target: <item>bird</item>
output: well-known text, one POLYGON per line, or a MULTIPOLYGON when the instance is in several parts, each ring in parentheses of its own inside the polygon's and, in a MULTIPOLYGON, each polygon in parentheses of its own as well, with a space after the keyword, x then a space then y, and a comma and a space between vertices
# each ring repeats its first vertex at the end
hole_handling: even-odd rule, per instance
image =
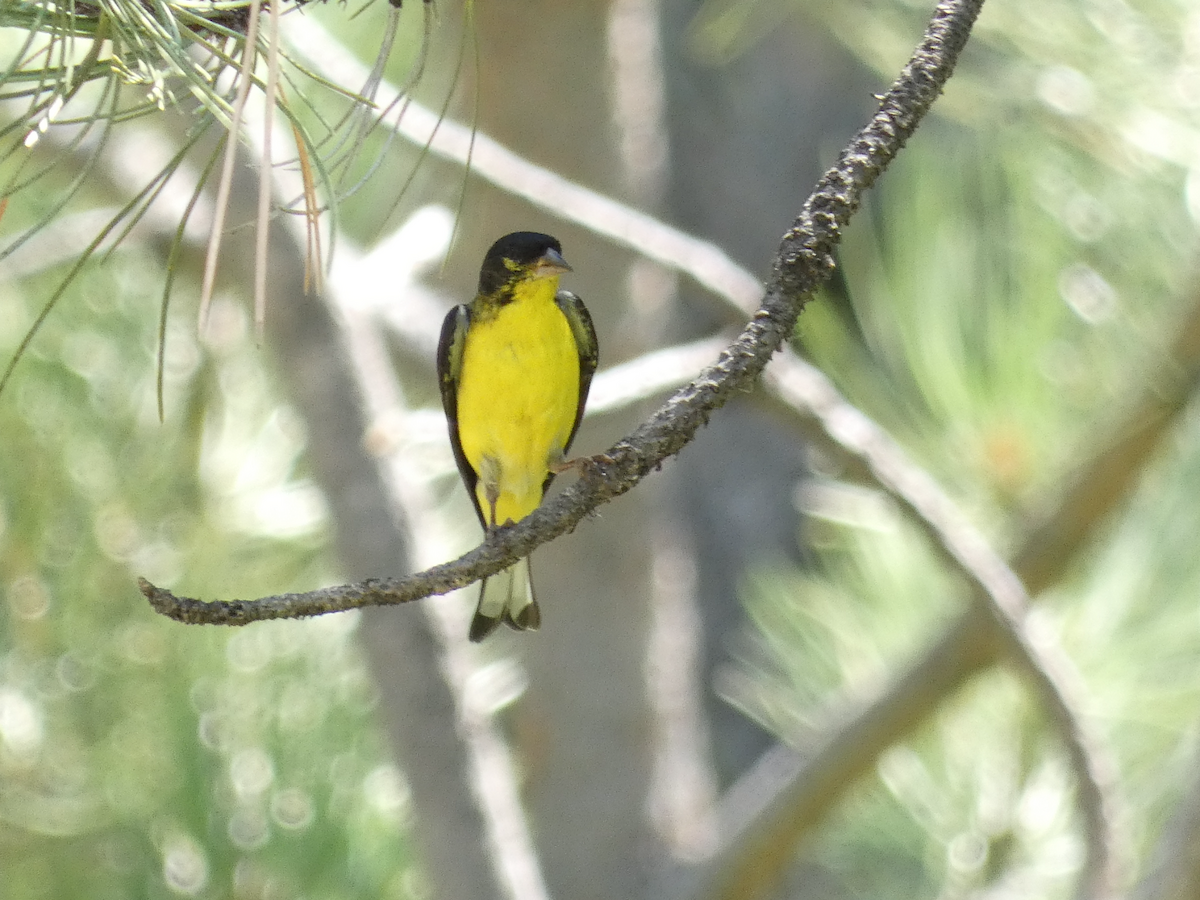
MULTIPOLYGON (((559 288, 560 276, 572 270, 563 257, 560 241, 546 234, 522 231, 500 237, 486 253, 480 271, 478 292, 471 302, 453 307, 444 319, 437 352, 437 374, 452 448, 460 475, 487 536, 535 511, 556 475, 573 464, 566 455, 579 427, 598 360, 598 344, 592 318, 579 296, 559 288)), ((502 621, 517 630, 537 630, 542 623, 527 556, 497 575, 484 579, 468 635, 471 642, 483 641, 502 621)))

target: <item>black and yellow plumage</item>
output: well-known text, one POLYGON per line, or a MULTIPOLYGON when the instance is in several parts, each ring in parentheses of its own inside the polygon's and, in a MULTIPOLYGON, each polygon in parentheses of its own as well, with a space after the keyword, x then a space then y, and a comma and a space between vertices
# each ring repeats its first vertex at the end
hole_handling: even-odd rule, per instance
MULTIPOLYGON (((581 421, 598 355, 596 334, 588 310, 576 295, 559 289, 559 276, 569 270, 556 238, 534 232, 517 232, 501 238, 489 249, 482 264, 477 297, 451 310, 444 321, 436 360, 441 392, 456 463, 485 531, 523 519, 538 507, 556 472, 560 470, 581 421)), ((471 641, 481 641, 502 621, 519 630, 539 628, 540 612, 533 591, 527 558, 484 582, 470 632, 471 641)))

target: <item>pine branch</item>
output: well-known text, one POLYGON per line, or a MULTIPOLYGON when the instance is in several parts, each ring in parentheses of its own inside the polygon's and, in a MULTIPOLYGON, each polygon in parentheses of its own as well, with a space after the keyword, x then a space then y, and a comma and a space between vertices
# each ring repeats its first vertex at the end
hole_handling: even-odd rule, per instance
POLYGON ((949 79, 983 0, 945 0, 938 7, 920 45, 894 85, 880 99, 878 110, 820 181, 779 248, 766 294, 752 319, 716 362, 675 394, 633 433, 590 461, 575 484, 520 523, 499 530, 482 545, 454 561, 405 577, 332 587, 303 594, 288 594, 258 599, 208 602, 179 597, 140 578, 139 586, 156 611, 185 623, 235 624, 268 619, 306 616, 372 605, 393 605, 444 593, 500 571, 542 544, 571 531, 589 512, 629 490, 690 442, 709 416, 732 397, 750 390, 772 357, 791 334, 803 306, 833 270, 832 252, 865 193, 900 151, 949 79))

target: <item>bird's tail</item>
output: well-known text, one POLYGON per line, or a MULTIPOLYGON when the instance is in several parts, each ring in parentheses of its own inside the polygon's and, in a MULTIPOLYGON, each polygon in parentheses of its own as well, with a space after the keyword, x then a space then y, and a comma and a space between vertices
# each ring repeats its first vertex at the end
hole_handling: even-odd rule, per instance
POLYGON ((482 581, 480 599, 470 626, 469 637, 472 642, 479 642, 494 630, 501 621, 517 630, 537 630, 540 625, 540 611, 534 595, 528 558, 523 558, 510 568, 482 581))

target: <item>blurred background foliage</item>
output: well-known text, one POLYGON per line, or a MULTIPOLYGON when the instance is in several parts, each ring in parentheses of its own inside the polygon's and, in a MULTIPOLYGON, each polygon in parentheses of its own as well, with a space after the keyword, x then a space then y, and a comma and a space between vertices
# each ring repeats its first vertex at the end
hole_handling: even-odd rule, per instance
MULTIPOLYGON (((407 787, 376 731, 373 686, 357 647, 355 614, 229 632, 182 627, 154 616, 134 589, 137 574, 202 597, 257 596, 337 582, 324 502, 306 470, 304 426, 281 399, 269 356, 255 346, 243 304, 224 295, 202 340, 186 302, 167 317, 166 423, 158 423, 154 389, 163 248, 132 239, 74 281, 26 353, 0 402, 0 899, 84 896, 410 897, 423 890, 407 844, 407 787)), ((1185 0, 1028 0, 989 4, 945 96, 852 224, 841 248, 841 279, 804 311, 796 340, 853 402, 883 425, 947 488, 1002 549, 1013 549, 1123 413, 1177 372, 1163 362, 1179 321, 1198 300, 1194 263, 1200 192, 1200 14, 1185 0)), ((1081 856, 1069 765, 1022 683, 1002 668, 974 679, 854 788, 801 855, 810 897, 1057 897, 1070 895, 1081 856)), ((1092 716, 1117 757, 1133 875, 1149 857, 1195 761, 1195 713, 1200 697, 1200 419, 1189 405, 1162 446, 1145 459, 1135 493, 1045 594, 1035 613, 1080 667, 1092 716)), ((752 625, 740 659, 720 674, 726 697, 787 741, 804 746, 830 727, 828 698, 870 696, 962 606, 960 585, 891 502, 814 453, 811 477, 796 487, 811 563, 803 570, 763 565, 743 580, 752 625)), ((697 5, 688 39, 696 57, 717 68, 747 53, 779 23, 805 16, 889 81, 905 59, 930 10, 914 0, 711 0, 697 5)), ((34 242, 0 262, 0 350, 8 360, 69 267, 56 240, 34 242)), ((448 14, 423 92, 443 100, 471 53, 469 31, 448 14)), ((307 8, 367 61, 377 49, 382 3, 352 15, 340 4, 307 8)), ((54 169, 38 191, 13 194, 1 225, 6 243, 50 210, 72 176, 54 169)), ((88 181, 48 228, 85 227, 129 199, 115 185, 88 181)), ((343 205, 339 222, 349 235, 368 238, 392 212, 396 194, 370 189, 343 205)), ((460 175, 430 164, 416 170, 419 196, 457 197, 460 175)), ((390 72, 400 84, 412 70, 425 25, 415 14, 390 72)), ((340 101, 307 89, 301 121, 328 122, 340 101)), ((3 19, 3 47, 20 46, 19 22, 3 19)), ((0 110, 11 137, 21 116, 11 98, 0 110)), ((180 283, 195 291, 195 263, 188 263, 180 283)), ((385 152, 376 133, 361 160, 385 152)))
MULTIPOLYGON (((999 547, 1012 549, 1145 393, 1158 391, 1181 374, 1167 354, 1180 322, 1200 299, 1196 281, 1200 116, 1200 15, 1186 3, 1015 3, 986 5, 967 54, 929 121, 877 187, 840 248, 844 285, 806 308, 798 329, 802 345, 855 403, 888 429, 990 532, 999 547)), ((875 785, 864 785, 806 855, 837 871, 854 896, 1069 896, 1081 852, 1072 818, 1070 770, 1030 696, 1002 669, 979 677, 906 743, 884 755, 875 785)), ((1195 726, 1200 678, 1200 565, 1196 552, 1200 419, 1190 403, 1161 447, 1145 459, 1133 495, 1046 593, 1035 614, 1061 639, 1086 682, 1089 708, 1118 759, 1125 814, 1119 828, 1143 865, 1195 766, 1195 726)), ((747 587, 759 635, 733 693, 743 706, 785 735, 822 729, 828 692, 869 693, 902 664, 949 609, 945 569, 886 499, 840 485, 817 461, 817 481, 800 489, 817 564, 805 575, 760 572, 747 587)), ((904 33, 927 13, 920 3, 803 3, 881 74, 902 62, 904 33)))
MULTIPOLYGON (((202 596, 314 586, 336 580, 336 565, 327 553, 323 504, 303 469, 303 430, 280 401, 264 356, 248 339, 244 309, 224 302, 202 348, 190 321, 173 337, 167 372, 170 416, 165 426, 156 419, 154 380, 161 262, 129 246, 79 279, 42 332, 0 409, 3 532, 0 547, 5 596, 0 669, 0 896, 7 898, 170 896, 402 896, 410 868, 400 840, 406 817, 406 789, 373 727, 374 692, 356 645, 353 615, 238 632, 180 628, 149 613, 135 591, 134 573, 173 582, 185 574, 202 596)), ((20 306, 35 306, 60 271, 27 277, 5 293, 5 311, 21 322, 20 306)), ((5 345, 10 352, 21 334, 10 328, 5 345)))

